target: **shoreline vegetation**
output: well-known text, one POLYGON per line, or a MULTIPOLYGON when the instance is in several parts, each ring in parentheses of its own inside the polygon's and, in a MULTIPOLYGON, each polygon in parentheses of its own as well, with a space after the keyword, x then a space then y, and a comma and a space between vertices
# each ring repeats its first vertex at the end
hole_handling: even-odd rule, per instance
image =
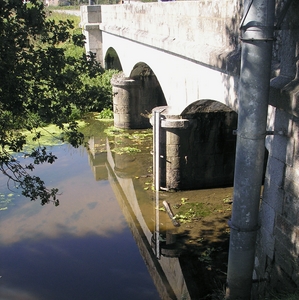
POLYGON ((116 70, 105 70, 96 60, 92 53, 86 54, 84 48, 85 43, 81 28, 79 28, 80 16, 56 12, 51 8, 45 8, 39 0, 33 0, 25 3, 21 1, 6 2, 0 9, 0 36, 3 43, 0 53, 0 130, 1 134, 0 169, 8 181, 8 185, 21 190, 22 195, 32 200, 40 200, 42 205, 49 203, 59 205, 57 188, 48 189, 44 181, 32 172, 37 165, 45 163, 54 163, 57 158, 43 143, 41 137, 45 134, 41 128, 53 126, 48 130, 56 141, 62 143, 67 142, 74 147, 86 144, 84 136, 79 127, 79 120, 83 120, 87 113, 95 112, 103 117, 112 118, 112 88, 110 80, 116 70), (21 155, 30 158, 30 162, 24 164, 17 158, 21 155), (29 148, 33 141, 36 146, 29 148), (56 132, 57 127, 63 134, 56 132))

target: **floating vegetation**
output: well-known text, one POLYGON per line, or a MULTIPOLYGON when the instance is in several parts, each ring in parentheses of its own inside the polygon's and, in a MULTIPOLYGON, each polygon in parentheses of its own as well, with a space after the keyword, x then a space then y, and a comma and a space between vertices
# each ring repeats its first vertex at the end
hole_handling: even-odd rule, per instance
POLYGON ((143 141, 148 138, 152 138, 152 131, 144 131, 140 132, 133 132, 130 136, 129 134, 128 138, 135 141, 143 141))
POLYGON ((108 128, 104 130, 104 132, 108 137, 110 136, 121 135, 123 134, 125 130, 123 129, 117 128, 113 126, 112 126, 108 127, 108 128))
POLYGON ((127 130, 119 128, 112 126, 111 126, 104 130, 104 131, 107 136, 119 136, 131 139, 132 140, 144 140, 145 138, 152 137, 152 131, 151 129, 139 131, 135 131, 127 130))
POLYGON ((149 190, 154 191, 154 187, 152 182, 146 182, 144 183, 145 185, 144 190, 149 190))
POLYGON ((141 150, 137 148, 133 147, 116 147, 110 151, 117 153, 116 154, 134 153, 142 152, 141 151, 141 150))
POLYGON ((181 203, 173 206, 176 209, 178 209, 178 212, 176 213, 174 218, 179 221, 183 223, 190 223, 190 222, 198 220, 211 214, 211 210, 203 203, 199 203, 198 201, 197 203, 187 202, 188 198, 181 198, 181 203))
POLYGON ((228 196, 224 198, 223 201, 224 204, 232 204, 233 200, 232 201, 232 196, 228 196))
POLYGON ((152 142, 152 131, 151 129, 139 131, 126 130, 114 127, 115 126, 110 126, 103 131, 108 136, 110 144, 114 144, 114 148, 111 148, 111 151, 118 154, 129 153, 135 153, 142 152, 142 149, 149 149, 149 144, 150 142, 150 146, 152 142), (144 143, 148 140, 149 143, 144 143), (112 136, 115 139, 111 139, 112 136))

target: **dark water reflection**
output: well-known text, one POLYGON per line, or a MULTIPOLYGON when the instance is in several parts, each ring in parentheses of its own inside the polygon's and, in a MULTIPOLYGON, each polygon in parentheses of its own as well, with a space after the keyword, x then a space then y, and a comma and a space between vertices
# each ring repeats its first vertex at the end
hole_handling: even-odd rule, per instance
MULTIPOLYGON (((117 135, 107 138, 102 132, 108 125, 97 122, 85 129, 85 135, 90 136, 88 152, 85 148, 74 149, 68 145, 53 146, 52 151, 59 159, 52 165, 42 165, 37 168, 36 175, 40 175, 49 187, 57 187, 62 193, 59 206, 49 205, 42 206, 37 202, 31 202, 16 193, 12 194, 6 187, 6 178, 0 176, 0 300, 109 300, 128 299, 132 300, 203 299, 211 291, 205 290, 206 272, 200 273, 198 264, 204 248, 216 249, 223 239, 227 239, 226 227, 227 205, 223 200, 231 190, 222 189, 171 193, 156 193, 151 191, 152 177, 152 137, 143 132, 132 132, 130 137, 117 135), (177 232, 167 214, 156 209, 161 206, 162 200, 166 200, 172 203, 172 207, 183 199, 189 198, 196 203, 202 203, 212 214, 191 224, 187 223, 177 232), (142 150, 139 154, 119 154, 124 147, 136 147, 142 150), (189 253, 182 256, 180 251, 188 248, 189 253), (189 256, 190 250, 192 254, 192 261, 189 256)), ((220 257, 217 271, 227 259, 220 257)), ((214 273, 210 273, 210 278, 215 282, 214 273)))
MULTIPOLYGON (((58 156, 58 161, 52 165, 39 167, 37 173, 43 176, 48 185, 58 187, 62 193, 59 206, 50 205, 42 206, 36 202, 32 202, 20 196, 14 196, 12 201, 6 205, 7 209, 1 211, 0 228, 0 255, 1 259, 0 272, 0 300, 29 300, 112 299, 160 299, 158 293, 151 277, 141 256, 109 182, 108 178, 97 181, 89 163, 90 157, 84 148, 73 149, 66 145, 52 147, 52 152, 58 156)), ((5 178, 1 178, 0 194, 8 195, 5 178)))

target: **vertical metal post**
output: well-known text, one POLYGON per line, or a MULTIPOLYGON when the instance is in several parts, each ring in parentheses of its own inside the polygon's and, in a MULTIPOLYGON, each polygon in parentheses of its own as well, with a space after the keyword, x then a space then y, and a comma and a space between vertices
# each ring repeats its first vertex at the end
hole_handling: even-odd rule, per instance
POLYGON ((266 127, 270 80, 274 18, 275 0, 245 0, 245 6, 244 17, 241 25, 242 34, 241 66, 239 92, 238 131, 236 153, 234 183, 234 194, 232 216, 230 223, 231 230, 229 252, 226 299, 250 300, 251 296, 252 281, 255 253, 255 246, 258 227, 258 219, 264 160, 266 127))
POLYGON ((159 259, 160 259, 161 255, 160 248, 160 226, 159 209, 159 192, 157 189, 155 192, 155 231, 154 235, 155 241, 155 250, 156 258, 159 259))
POLYGON ((154 158, 154 179, 155 177, 154 186, 155 190, 158 191, 160 190, 160 122, 161 114, 159 110, 155 110, 154 113, 154 141, 153 145, 154 149, 153 148, 154 158))
POLYGON ((160 110, 154 110, 154 133, 153 152, 154 156, 153 161, 154 184, 155 194, 155 253, 157 258, 160 259, 160 243, 159 239, 160 235, 159 224, 160 226, 159 215, 159 201, 160 179, 160 125, 161 115, 160 110))

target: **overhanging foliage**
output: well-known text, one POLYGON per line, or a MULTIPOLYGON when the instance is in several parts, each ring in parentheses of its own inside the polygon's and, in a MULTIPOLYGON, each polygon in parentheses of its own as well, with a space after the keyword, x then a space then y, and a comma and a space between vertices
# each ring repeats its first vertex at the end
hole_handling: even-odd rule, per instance
POLYGON ((109 88, 97 84, 97 80, 103 72, 101 66, 97 63, 92 55, 87 56, 82 52, 81 57, 67 56, 65 47, 61 47, 62 43, 69 42, 82 48, 84 44, 84 36, 80 33, 73 33, 74 24, 70 20, 56 22, 46 16, 42 1, 32 0, 25 5, 22 0, 0 0, 0 169, 17 187, 22 188, 22 194, 33 200, 40 199, 42 204, 53 202, 57 205, 59 204, 57 197, 58 190, 54 188, 49 191, 41 179, 30 174, 36 164, 45 163, 52 163, 58 158, 41 145, 34 149, 29 153, 24 153, 25 156, 32 158, 32 163, 22 166, 13 153, 23 152, 28 138, 21 130, 25 129, 34 134, 33 140, 39 140, 41 133, 37 128, 50 123, 55 124, 65 132, 59 137, 77 147, 83 143, 83 135, 78 131, 78 127, 72 113, 75 108, 82 113, 106 107, 111 99, 109 88))

